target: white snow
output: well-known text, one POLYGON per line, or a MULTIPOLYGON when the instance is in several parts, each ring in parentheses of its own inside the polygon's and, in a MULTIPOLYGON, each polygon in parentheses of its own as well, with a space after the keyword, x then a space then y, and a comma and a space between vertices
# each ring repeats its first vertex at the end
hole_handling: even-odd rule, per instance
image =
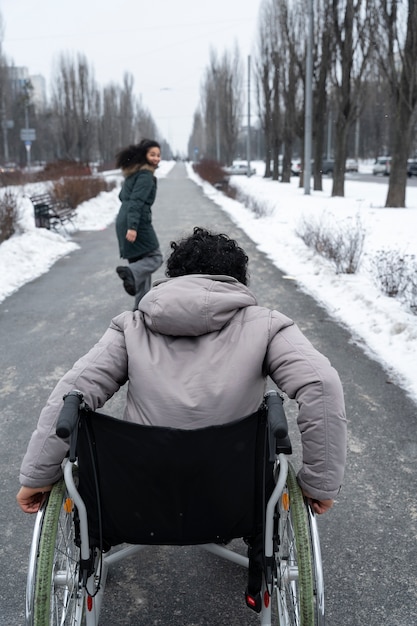
MULTIPOLYGON (((228 198, 201 179, 188 167, 189 175, 213 201, 220 205, 270 259, 284 272, 287 279, 296 281, 299 286, 321 303, 334 318, 350 329, 353 338, 367 354, 382 364, 392 380, 404 388, 413 399, 417 401, 417 318, 399 301, 384 295, 378 289, 371 270, 371 260, 378 252, 391 250, 417 257, 417 187, 408 186, 406 200, 407 208, 391 209, 384 208, 389 183, 355 181, 355 175, 346 175, 345 197, 331 197, 332 178, 323 177, 323 192, 310 191, 308 195, 299 185, 299 179, 294 177, 286 184, 263 178, 264 164, 256 164, 258 176, 234 176, 231 181, 248 197, 256 198, 267 216, 258 218, 240 203, 228 198), (323 224, 328 228, 359 228, 365 231, 364 248, 359 272, 353 274, 337 274, 331 262, 316 254, 295 234, 305 220, 323 224)), ((363 165, 359 171, 366 172, 373 168, 363 165)))

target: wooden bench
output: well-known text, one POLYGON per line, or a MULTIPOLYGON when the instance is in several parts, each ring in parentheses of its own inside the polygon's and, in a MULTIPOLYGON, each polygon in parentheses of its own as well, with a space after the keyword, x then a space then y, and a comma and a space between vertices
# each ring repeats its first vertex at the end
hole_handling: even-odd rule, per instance
POLYGON ((30 199, 34 207, 35 221, 36 227, 58 230, 61 226, 65 228, 65 224, 68 222, 72 223, 72 219, 76 216, 76 211, 65 202, 63 201, 54 199, 50 193, 46 192, 46 193, 30 196, 30 199))

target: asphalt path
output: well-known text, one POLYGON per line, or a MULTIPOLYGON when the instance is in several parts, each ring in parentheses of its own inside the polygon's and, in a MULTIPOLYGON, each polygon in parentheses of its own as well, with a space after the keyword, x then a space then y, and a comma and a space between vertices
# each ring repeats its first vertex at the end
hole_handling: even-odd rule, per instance
MULTIPOLYGON (((169 252, 169 242, 190 232, 195 224, 227 233, 238 240, 250 257, 251 286, 260 304, 275 308, 292 317, 317 348, 327 355, 339 372, 344 386, 349 426, 349 452, 345 484, 332 511, 319 519, 326 587, 327 626, 411 626, 417 624, 417 507, 415 494, 417 454, 416 406, 376 363, 368 357, 348 330, 339 325, 289 277, 285 277, 239 228, 186 177, 185 166, 179 163, 165 179, 161 179, 153 218, 165 257, 169 252)), ((26 285, 0 304, 0 356, 1 386, 0 452, 2 499, 0 518, 0 626, 23 626, 27 562, 34 517, 23 514, 15 504, 20 462, 40 411, 57 379, 101 337, 113 315, 132 307, 133 300, 123 290, 115 269, 119 261, 113 224, 100 232, 78 232, 72 237, 81 247, 56 263, 48 273, 26 285)), ((110 571, 100 626, 134 625, 139 626, 247 626, 258 623, 257 616, 244 606, 245 571, 196 548, 149 548, 110 571)), ((299 464, 299 449, 294 406, 288 407, 295 453, 294 464, 299 464)), ((106 405, 106 411, 117 415, 123 405, 123 391, 106 405)), ((163 276, 163 267, 153 277, 163 276)))

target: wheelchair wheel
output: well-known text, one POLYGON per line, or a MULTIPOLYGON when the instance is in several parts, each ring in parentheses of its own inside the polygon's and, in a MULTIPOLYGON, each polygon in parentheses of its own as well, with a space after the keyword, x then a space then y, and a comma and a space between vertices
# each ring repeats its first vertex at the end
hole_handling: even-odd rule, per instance
POLYGON ((276 596, 277 610, 280 626, 324 626, 324 591, 321 556, 317 528, 314 516, 309 510, 297 481, 295 471, 289 462, 286 487, 279 501, 279 516, 278 523, 279 541, 277 546, 276 565, 276 596))
POLYGON ((75 531, 73 515, 74 506, 67 494, 64 481, 62 480, 54 485, 47 503, 35 528, 28 574, 26 605, 26 626, 80 626, 85 623, 84 615, 85 589, 80 585, 79 568, 79 549, 75 542, 75 531))

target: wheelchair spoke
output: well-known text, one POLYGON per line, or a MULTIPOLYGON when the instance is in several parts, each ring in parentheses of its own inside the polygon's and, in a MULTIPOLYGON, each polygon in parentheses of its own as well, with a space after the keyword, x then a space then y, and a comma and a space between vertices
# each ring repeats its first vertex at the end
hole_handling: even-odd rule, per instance
POLYGON ((82 626, 84 619, 85 590, 80 583, 79 566, 79 549, 76 544, 75 529, 72 503, 66 496, 65 486, 63 481, 55 485, 51 493, 45 510, 39 542, 39 547, 34 576, 35 580, 33 587, 34 601, 30 601, 29 605, 33 607, 33 613, 27 619, 27 626, 82 626))
POLYGON ((320 553, 319 548, 318 535, 314 518, 310 518, 308 508, 297 482, 294 470, 289 463, 286 487, 278 503, 278 531, 276 553, 276 582, 275 596, 279 621, 280 626, 324 626, 324 595, 320 553))
POLYGON ((290 626, 300 624, 298 600, 298 580, 299 576, 293 524, 288 510, 281 509, 279 524, 279 532, 280 540, 277 572, 278 576, 277 587, 277 597, 280 622, 283 626, 290 626))
POLYGON ((78 550, 75 544, 75 538, 74 527, 71 513, 65 510, 65 502, 58 521, 57 540, 56 538, 54 571, 52 584, 51 603, 51 611, 54 615, 54 623, 59 624, 63 626, 67 624, 74 625, 81 623, 83 606, 79 606, 78 598, 83 599, 79 583, 79 575, 78 550))

